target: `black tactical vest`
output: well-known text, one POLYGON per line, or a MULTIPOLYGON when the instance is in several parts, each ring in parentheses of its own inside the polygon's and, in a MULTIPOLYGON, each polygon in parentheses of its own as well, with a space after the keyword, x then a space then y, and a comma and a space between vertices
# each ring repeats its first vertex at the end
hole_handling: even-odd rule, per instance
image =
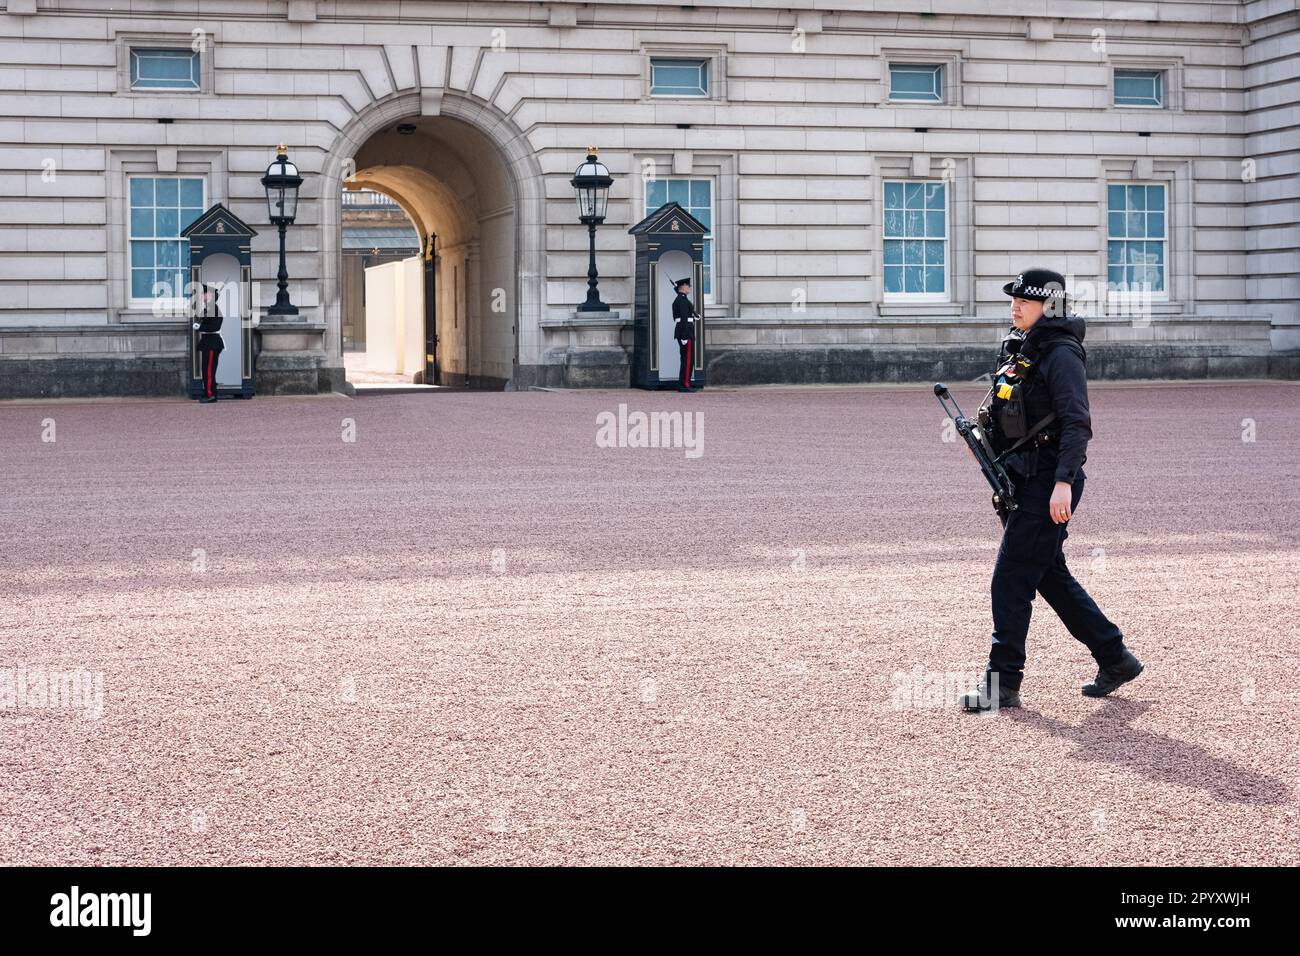
POLYGON ((1059 346, 1074 347, 1081 357, 1086 354, 1075 340, 1062 336, 1053 337, 1036 349, 1031 347, 1022 349, 1022 337, 1010 336, 1004 341, 999 366, 993 376, 993 383, 985 402, 979 410, 980 420, 986 429, 993 449, 1000 456, 1032 434, 1032 444, 1025 441, 1022 447, 1048 446, 1053 441, 1051 399, 1046 385, 1035 364, 1050 351, 1059 346))
POLYGON ((1025 436, 1034 423, 1028 421, 1027 404, 1028 391, 1033 385, 1033 363, 1022 354, 1017 353, 1004 362, 995 373, 990 398, 992 419, 996 424, 995 432, 1009 444, 1025 436))

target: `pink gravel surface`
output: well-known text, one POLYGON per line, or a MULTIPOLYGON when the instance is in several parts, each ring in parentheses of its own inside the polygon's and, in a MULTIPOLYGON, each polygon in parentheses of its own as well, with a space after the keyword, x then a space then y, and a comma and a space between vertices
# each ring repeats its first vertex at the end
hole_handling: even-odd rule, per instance
MULTIPOLYGON (((1147 664, 1147 673, 1106 702, 1081 697, 1095 666, 1041 602, 1031 628, 1023 710, 973 717, 936 698, 982 667, 989 639, 988 581, 999 533, 982 480, 961 445, 943 441, 942 414, 928 387, 713 390, 696 395, 616 391, 259 399, 207 407, 180 401, 0 405, 5 494, 0 499, 0 672, 102 674, 102 713, 0 697, 0 860, 21 864, 503 863, 1300 864, 1297 809, 1300 596, 1300 388, 1289 382, 1095 387, 1089 482, 1066 548, 1075 571, 1147 664), (702 457, 677 449, 596 447, 598 413, 697 409, 705 421, 702 457), (343 442, 344 419, 355 419, 356 442, 343 442)), ((980 390, 953 389, 971 412, 980 390)))

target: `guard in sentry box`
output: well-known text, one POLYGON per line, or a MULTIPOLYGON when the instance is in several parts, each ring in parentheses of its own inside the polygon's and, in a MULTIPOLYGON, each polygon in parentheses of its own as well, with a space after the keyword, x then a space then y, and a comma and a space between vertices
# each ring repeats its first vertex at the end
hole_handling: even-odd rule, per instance
POLYGON ((200 370, 204 386, 204 397, 200 399, 200 403, 212 403, 217 401, 217 391, 216 376, 220 353, 224 350, 224 341, 220 333, 223 320, 218 306, 216 290, 212 286, 204 285, 197 315, 192 328, 200 332, 197 348, 200 359, 200 370))
POLYGON ((692 366, 694 359, 694 341, 698 314, 688 295, 691 288, 691 279, 687 277, 676 281, 674 285, 677 293, 672 308, 673 316, 675 320, 674 337, 679 345, 681 365, 679 375, 678 392, 698 391, 691 383, 692 366))

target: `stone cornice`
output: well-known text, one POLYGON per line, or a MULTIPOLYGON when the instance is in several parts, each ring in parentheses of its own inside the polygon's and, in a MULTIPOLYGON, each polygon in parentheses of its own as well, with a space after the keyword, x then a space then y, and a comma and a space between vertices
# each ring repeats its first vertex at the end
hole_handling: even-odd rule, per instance
MULTIPOLYGON (((801 0, 796 10, 788 0, 695 0, 691 6, 647 0, 602 0, 596 3, 526 0, 478 0, 469 4, 447 0, 368 0, 369 16, 361 3, 324 3, 319 0, 287 0, 269 4, 263 0, 229 0, 209 10, 195 0, 174 0, 159 7, 173 7, 172 17, 200 20, 265 19, 307 24, 316 22, 451 23, 541 27, 559 30, 597 26, 631 29, 687 28, 702 31, 744 28, 835 32, 863 19, 888 18, 894 32, 922 32, 952 20, 1083 21, 1169 26, 1184 24, 1242 25, 1295 11, 1300 0, 1244 0, 1235 4, 1218 0, 1146 0, 1132 3, 1119 0, 990 0, 976 5, 967 0, 801 0)), ((109 16, 116 18, 158 18, 155 9, 125 10, 119 0, 0 0, 0 6, 14 16, 109 16)))

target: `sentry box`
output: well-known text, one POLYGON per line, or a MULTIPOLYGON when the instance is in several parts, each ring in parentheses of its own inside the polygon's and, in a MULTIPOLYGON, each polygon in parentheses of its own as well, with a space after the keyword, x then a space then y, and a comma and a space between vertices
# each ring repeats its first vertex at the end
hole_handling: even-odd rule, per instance
POLYGON ((706 385, 703 292, 704 237, 709 230, 676 202, 668 202, 652 212, 628 231, 636 239, 634 322, 634 342, 632 366, 632 386, 649 389, 676 388, 680 371, 680 351, 673 334, 672 304, 676 296, 673 282, 689 275, 692 279, 691 300, 701 318, 696 321, 692 354, 692 385, 706 385))
MULTIPOLYGON (((254 396, 254 366, 251 263, 251 239, 258 233, 219 203, 212 206, 181 233, 190 243, 190 300, 192 308, 200 301, 203 285, 213 286, 218 291, 218 303, 223 319, 220 334, 225 346, 217 366, 216 382, 219 397, 250 397, 254 396)), ((202 398, 204 389, 198 349, 199 332, 190 328, 189 333, 189 369, 187 379, 187 393, 190 398, 202 398)))

